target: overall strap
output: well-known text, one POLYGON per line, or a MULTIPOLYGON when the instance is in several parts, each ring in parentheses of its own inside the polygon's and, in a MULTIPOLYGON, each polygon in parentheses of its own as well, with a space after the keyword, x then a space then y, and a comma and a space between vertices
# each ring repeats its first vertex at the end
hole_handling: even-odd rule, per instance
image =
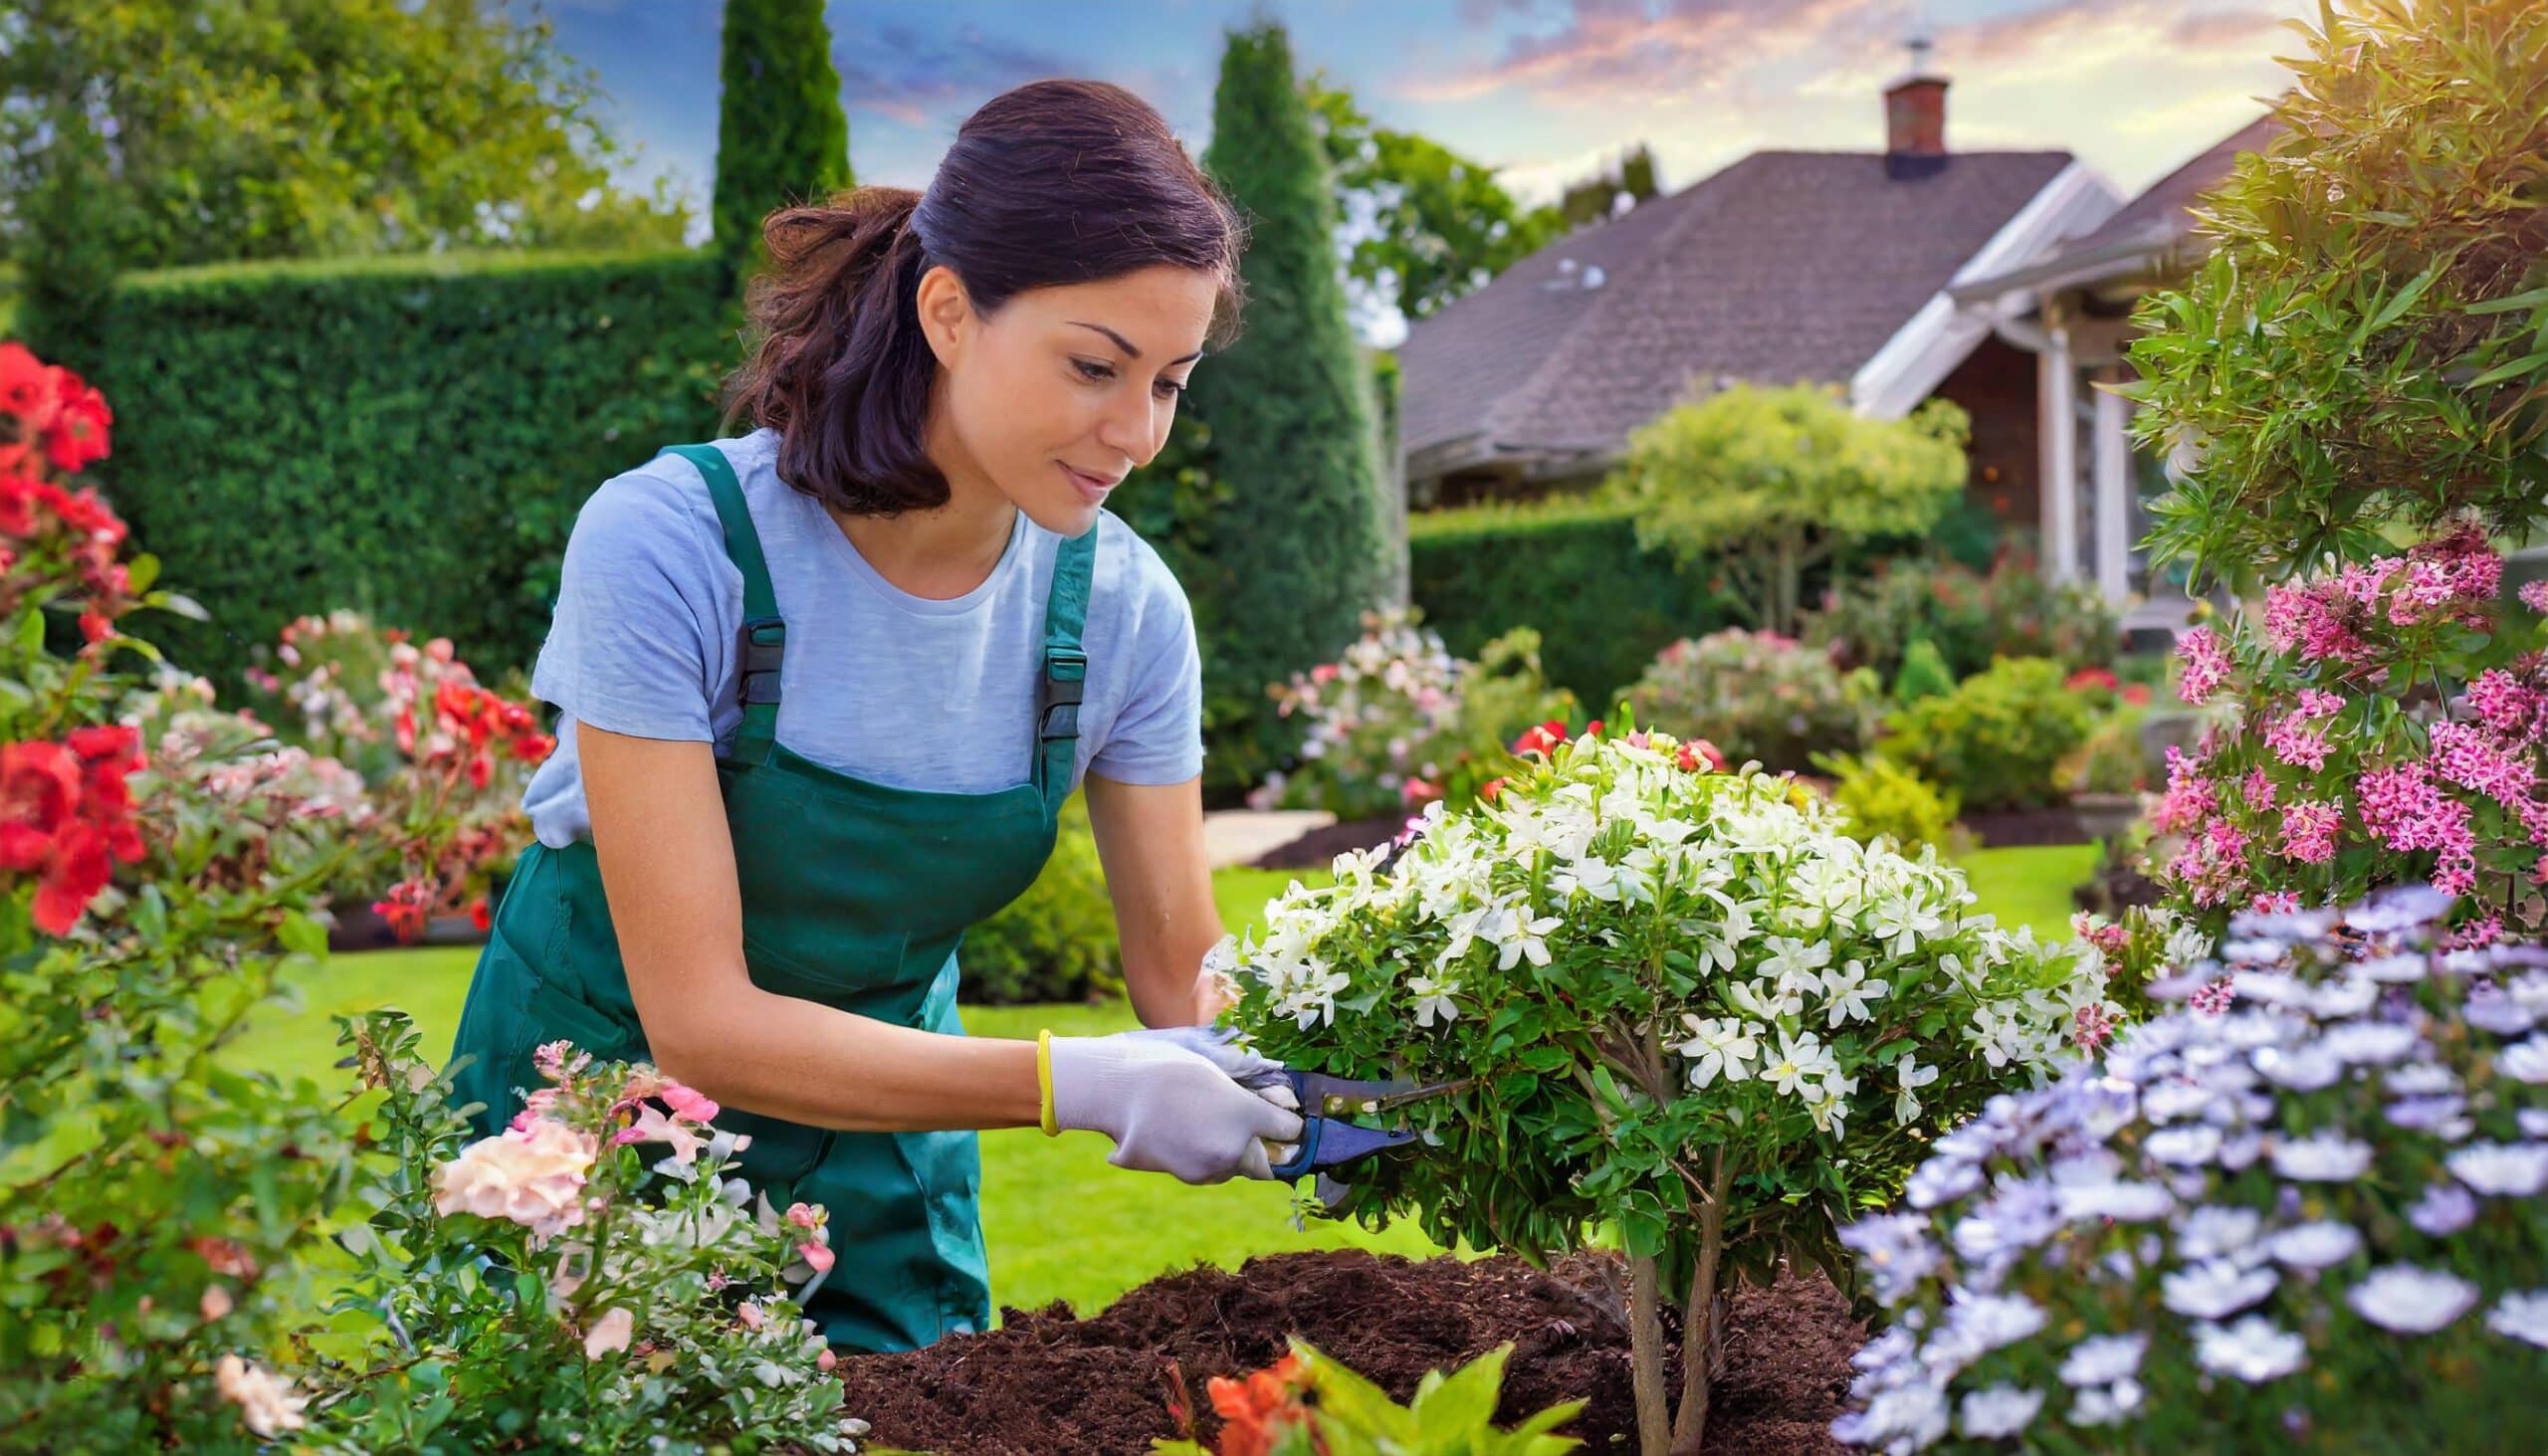
POLYGON ((1088 659, 1082 647, 1098 528, 1095 523, 1082 535, 1064 540, 1058 549, 1045 610, 1042 668, 1036 699, 1036 738, 1032 777, 1050 812, 1056 814, 1069 793, 1088 659))
POLYGON ((711 444, 668 447, 659 453, 678 454, 698 467, 708 486, 721 523, 727 552, 744 580, 743 620, 740 631, 738 689, 743 712, 742 728, 730 758, 747 766, 760 764, 775 738, 785 627, 779 616, 766 562, 738 478, 724 452, 711 444))

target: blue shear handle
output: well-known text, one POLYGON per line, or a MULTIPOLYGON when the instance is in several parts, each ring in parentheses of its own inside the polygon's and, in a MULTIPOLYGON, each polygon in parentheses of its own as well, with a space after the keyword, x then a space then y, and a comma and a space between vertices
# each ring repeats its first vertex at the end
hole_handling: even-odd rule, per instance
POLYGON ((1271 1171, 1274 1178, 1286 1180, 1296 1179, 1314 1167, 1320 1146, 1326 1119, 1314 1115, 1303 1118, 1303 1129, 1295 1155, 1285 1162, 1273 1165, 1271 1171))
POLYGON ((1417 1141, 1419 1135, 1411 1130, 1389 1131, 1370 1128, 1347 1121, 1313 1116, 1305 1118, 1300 1149, 1292 1159, 1272 1169, 1276 1177, 1291 1178, 1316 1168, 1332 1168, 1352 1163, 1380 1150, 1417 1141))

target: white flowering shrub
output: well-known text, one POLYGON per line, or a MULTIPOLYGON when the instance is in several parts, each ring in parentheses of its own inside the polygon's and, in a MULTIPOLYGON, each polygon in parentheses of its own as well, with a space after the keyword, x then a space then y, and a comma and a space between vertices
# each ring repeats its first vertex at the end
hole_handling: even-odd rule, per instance
MULTIPOLYGON (((1694 1330, 1712 1330, 1730 1279, 1768 1283, 1783 1256, 1845 1272, 1834 1229, 1854 1209, 1891 1198, 1936 1132, 2054 1064, 2074 1034, 2095 1042, 2111 1023, 2100 953, 2083 943, 2051 947, 1972 912, 1973 897, 1955 868, 1856 843, 1830 806, 1785 777, 1710 771, 1696 749, 1659 732, 1560 739, 1468 812, 1429 808, 1402 852, 1341 855, 1332 887, 1292 889, 1269 907, 1265 936, 1215 950, 1242 990, 1234 1016, 1260 1048, 1292 1065, 1355 1077, 1401 1075, 1463 1087, 1407 1110, 1427 1144, 1382 1154, 1358 1170, 1340 1208, 1372 1222, 1410 1212, 1434 1238, 1541 1254, 1580 1245, 1596 1221, 1619 1229, 1638 1275, 1641 1425, 1662 1423, 1657 1281, 1686 1292, 1694 1330)), ((1708 1339, 1693 1339, 1681 1420, 1704 1428, 1708 1339)))
POLYGON ((326 1351, 295 1383, 252 1363, 223 1375, 223 1391, 262 1435, 292 1430, 297 1451, 566 1450, 681 1452, 854 1451, 866 1423, 843 1415, 834 1353, 795 1301, 834 1269, 824 1210, 800 1203, 780 1212, 728 1171, 747 1139, 713 1127, 718 1105, 641 1063, 599 1063, 559 1041, 539 1049, 544 1079, 502 1135, 471 1141, 447 1079, 416 1056, 416 1032, 402 1013, 381 1010, 353 1019, 344 1035, 363 1083, 384 1093, 373 1119, 383 1169, 357 1186, 374 1214, 337 1235, 356 1265, 336 1310, 358 1318, 355 1350, 326 1351))
POLYGON ((1842 1234, 1893 1324, 1859 1355, 1854 1409, 1833 1426, 1843 1440, 1907 1451, 1942 1440, 2017 1438, 2046 1450, 2509 1450, 2536 1445, 2517 1417, 2548 1376, 2548 950, 2521 944, 2445 950, 2434 942, 2449 898, 2409 886, 2347 911, 2239 916, 2216 957, 2181 965, 2153 989, 2191 1004, 2132 1028, 2104 1056, 2051 1088, 1992 1100, 1980 1117, 1946 1137, 1909 1181, 1905 1209, 1860 1221, 1842 1234))

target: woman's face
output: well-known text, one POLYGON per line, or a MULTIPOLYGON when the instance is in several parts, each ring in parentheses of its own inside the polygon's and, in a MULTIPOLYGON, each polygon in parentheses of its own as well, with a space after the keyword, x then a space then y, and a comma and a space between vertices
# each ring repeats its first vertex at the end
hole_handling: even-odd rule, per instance
POLYGON ((961 475, 985 479, 1040 526, 1070 537, 1086 531, 1114 486, 1161 451, 1201 350, 1217 292, 1213 279, 1199 270, 1163 264, 1111 280, 1030 290, 1015 296, 989 318, 972 310, 955 273, 937 266, 922 278, 917 310, 941 366, 929 451, 953 483, 961 475))

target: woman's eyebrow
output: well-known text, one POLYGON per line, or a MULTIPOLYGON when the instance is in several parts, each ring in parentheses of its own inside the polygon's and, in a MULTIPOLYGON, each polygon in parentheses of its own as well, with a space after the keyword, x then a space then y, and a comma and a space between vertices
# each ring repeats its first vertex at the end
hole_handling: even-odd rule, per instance
MULTIPOLYGON (((1088 327, 1105 334, 1131 358, 1139 359, 1143 352, 1129 340, 1116 331, 1101 324, 1076 320, 1069 320, 1076 326, 1088 327)), ((1168 361, 1170 365, 1182 363, 1202 357, 1202 351, 1198 350, 1168 361)))

